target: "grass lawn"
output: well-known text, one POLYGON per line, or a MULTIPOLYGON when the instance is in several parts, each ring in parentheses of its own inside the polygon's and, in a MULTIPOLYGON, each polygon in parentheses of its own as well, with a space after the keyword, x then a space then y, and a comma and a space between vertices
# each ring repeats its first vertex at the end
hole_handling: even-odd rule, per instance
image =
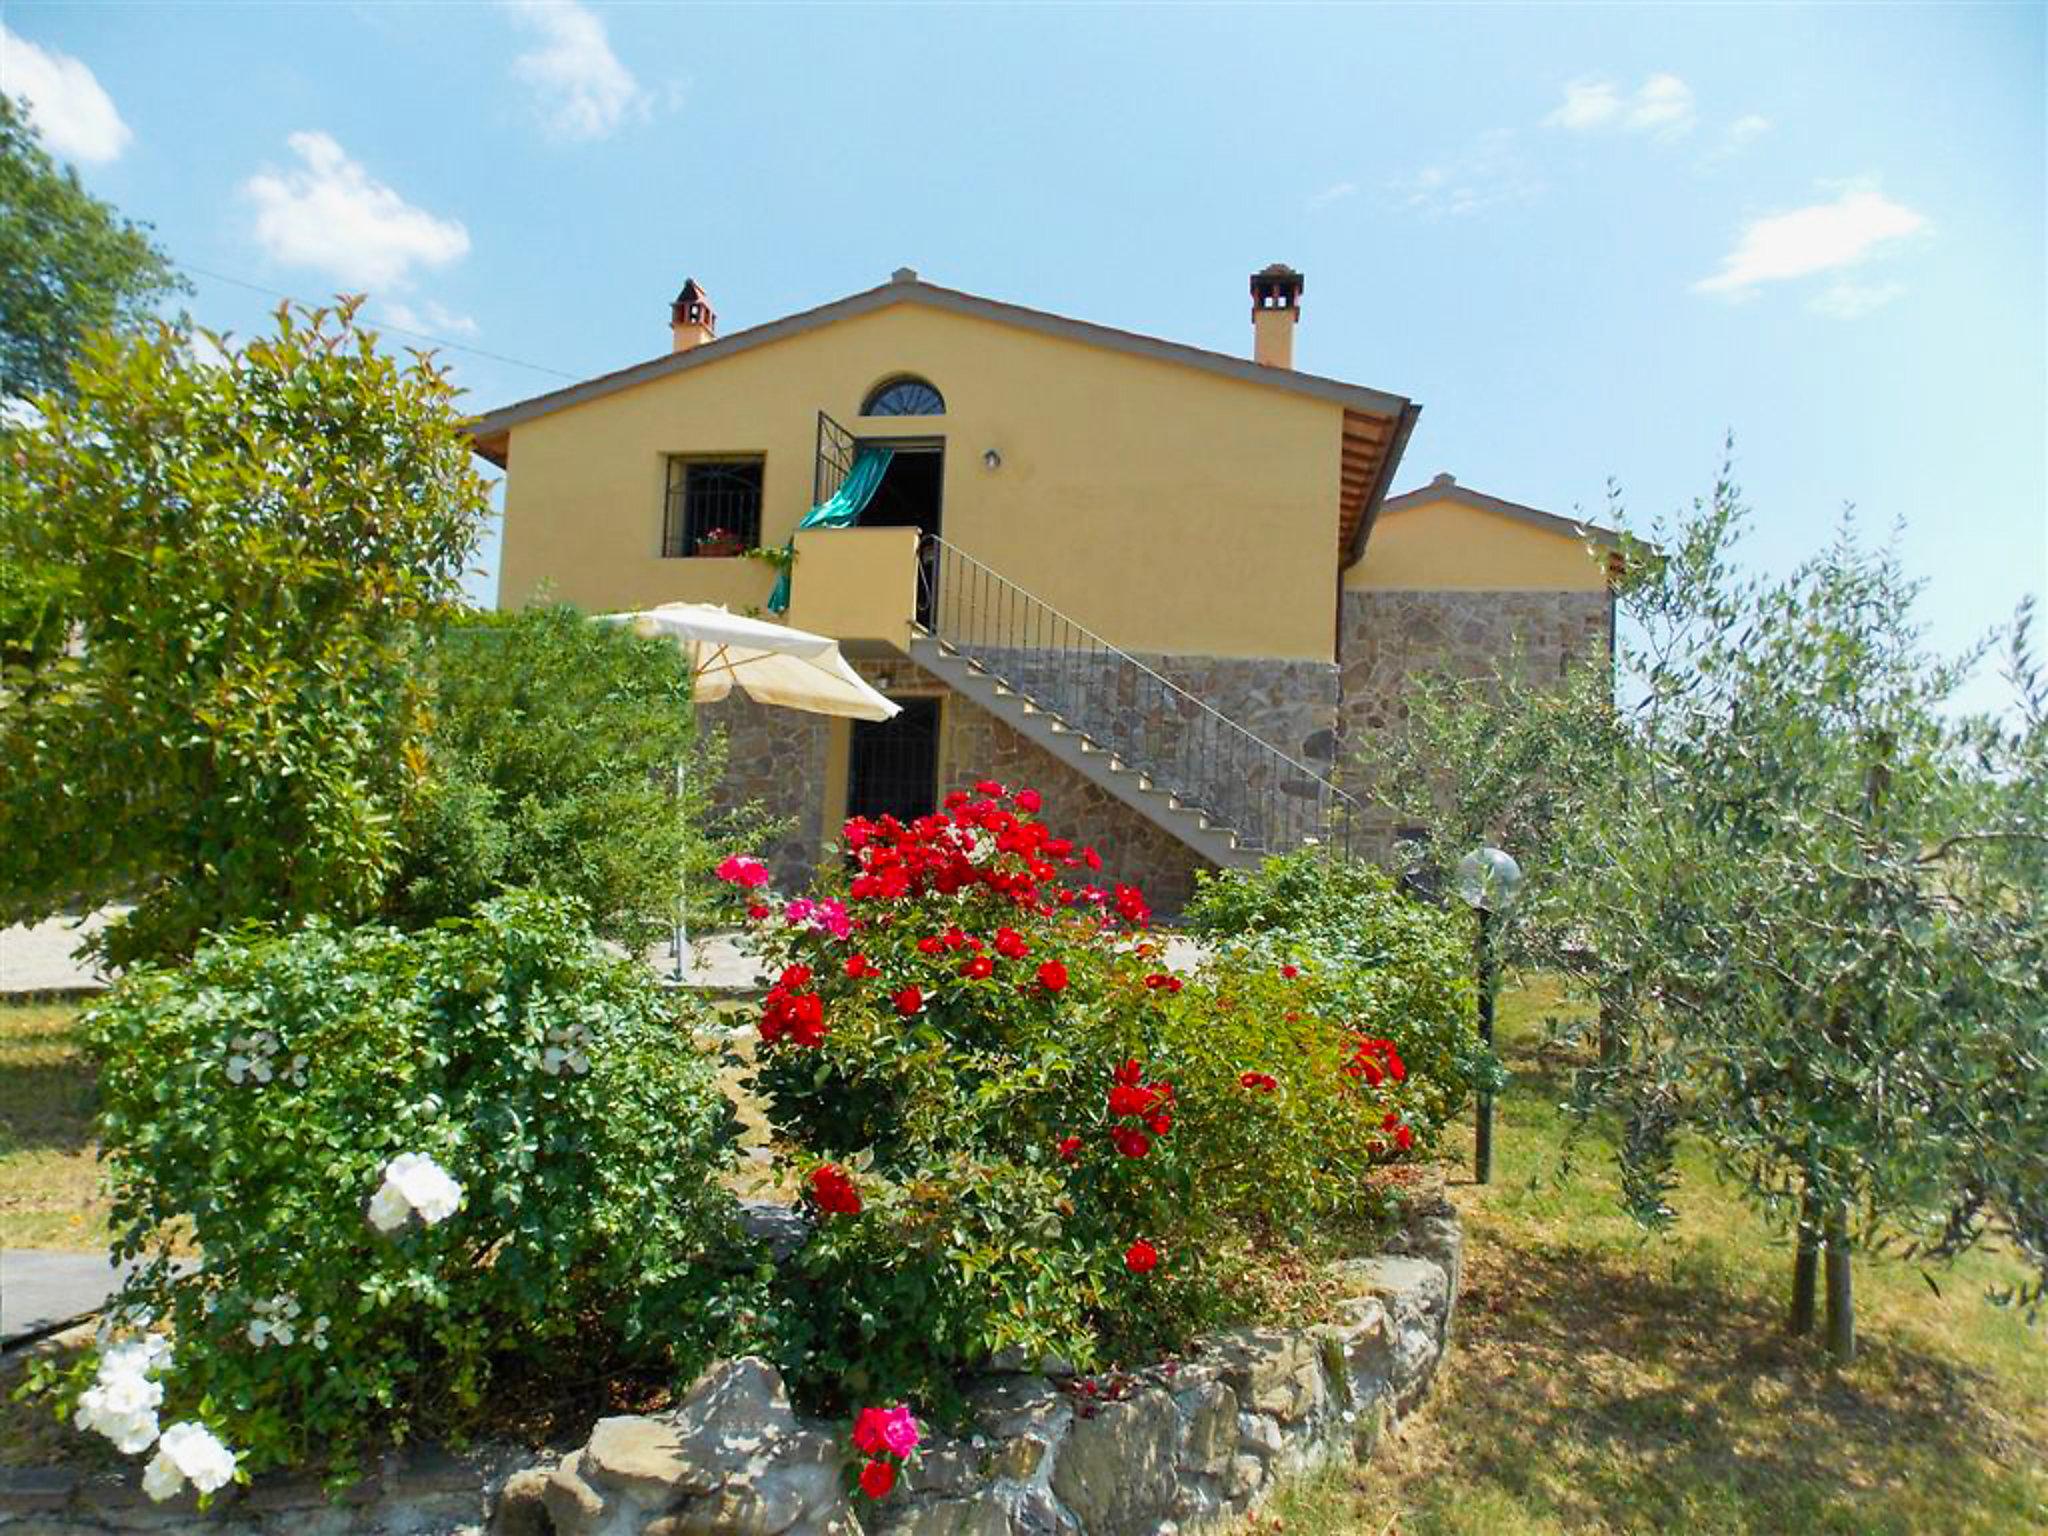
POLYGON ((106 1243, 105 1209, 98 1192, 99 1171, 90 1123, 94 1107, 93 1077, 79 1050, 74 1028, 79 1009, 75 1003, 0 1003, 0 1248, 103 1249, 106 1243))
POLYGON ((2048 1532, 2048 1328, 2034 1330, 1981 1298, 2000 1261, 1980 1255, 1937 1277, 1938 1299, 1915 1268, 1874 1258, 1855 1265, 1861 1356, 1848 1371, 1834 1371, 1816 1346, 1784 1338, 1781 1327, 1790 1274, 1790 1247, 1714 1181, 1704 1158, 1686 1160, 1676 1236, 1646 1239, 1619 1211, 1607 1162, 1592 1146, 1569 1179, 1556 1180, 1569 1068, 1542 1055, 1542 1019, 1560 1006, 1555 991, 1541 984, 1503 997, 1502 1043, 1516 1080, 1498 1109, 1495 1182, 1484 1190, 1456 1181, 1451 1192, 1467 1219, 1467 1283, 1449 1359, 1425 1406, 1370 1462, 1292 1496, 1274 1511, 1292 1536, 1549 1536, 1681 1531, 1690 1536, 2048 1532))

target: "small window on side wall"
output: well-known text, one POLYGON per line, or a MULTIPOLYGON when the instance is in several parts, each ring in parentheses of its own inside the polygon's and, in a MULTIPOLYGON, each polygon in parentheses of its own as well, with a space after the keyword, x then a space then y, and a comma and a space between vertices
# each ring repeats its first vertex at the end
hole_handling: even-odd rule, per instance
POLYGON ((905 375, 887 380, 872 390, 862 406, 861 415, 868 417, 907 416, 937 416, 945 414, 945 402, 939 391, 928 382, 920 378, 905 375))
POLYGON ((764 460, 757 458, 716 459, 673 457, 669 458, 661 554, 666 558, 732 556, 759 545, 764 460))

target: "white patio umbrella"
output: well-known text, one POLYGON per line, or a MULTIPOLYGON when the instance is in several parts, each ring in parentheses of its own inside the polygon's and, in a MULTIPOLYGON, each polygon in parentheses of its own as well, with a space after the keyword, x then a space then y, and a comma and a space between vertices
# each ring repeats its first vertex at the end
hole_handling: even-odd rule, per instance
MULTIPOLYGON (((694 702, 712 702, 725 697, 736 687, 756 702, 832 716, 877 721, 893 718, 901 709, 860 677, 844 658, 835 640, 780 624, 734 614, 720 604, 671 603, 640 611, 602 615, 603 621, 628 624, 638 634, 671 639, 691 655, 694 702)), ((681 980, 687 939, 680 892, 673 944, 674 978, 681 980)), ((677 763, 678 797, 685 786, 686 763, 677 763)))

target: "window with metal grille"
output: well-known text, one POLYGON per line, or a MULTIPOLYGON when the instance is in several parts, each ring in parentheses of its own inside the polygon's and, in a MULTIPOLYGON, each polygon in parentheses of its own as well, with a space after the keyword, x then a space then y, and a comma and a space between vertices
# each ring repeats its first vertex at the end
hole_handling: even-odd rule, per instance
POLYGON ((763 459, 712 460, 674 457, 669 460, 662 546, 663 557, 681 557, 754 548, 759 544, 763 472, 763 459))

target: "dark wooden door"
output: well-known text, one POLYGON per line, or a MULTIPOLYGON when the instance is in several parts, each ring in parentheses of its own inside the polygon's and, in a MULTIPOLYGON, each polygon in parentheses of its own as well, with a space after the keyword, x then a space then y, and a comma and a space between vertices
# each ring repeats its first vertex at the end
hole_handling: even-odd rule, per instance
POLYGON ((887 722, 854 721, 852 725, 847 808, 849 816, 878 817, 887 813, 906 823, 936 809, 940 699, 900 699, 901 713, 887 722))

